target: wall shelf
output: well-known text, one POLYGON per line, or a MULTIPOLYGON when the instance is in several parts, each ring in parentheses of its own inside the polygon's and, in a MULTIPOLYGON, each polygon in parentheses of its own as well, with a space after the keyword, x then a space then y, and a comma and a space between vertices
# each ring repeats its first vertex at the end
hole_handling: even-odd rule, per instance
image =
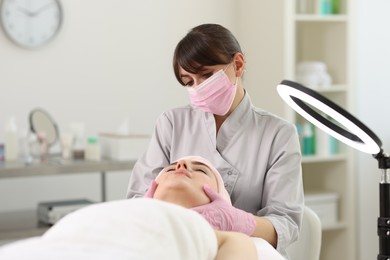
POLYGON ((306 86, 318 92, 323 93, 328 93, 347 92, 348 90, 347 85, 345 84, 337 84, 327 87, 315 87, 308 85, 306 86))
POLYGON ((348 18, 348 16, 344 15, 328 15, 310 14, 299 14, 295 15, 295 20, 298 22, 346 22, 348 18))
MULTIPOLYGON (((285 34, 285 52, 284 63, 285 73, 284 78, 295 81, 298 65, 302 62, 313 61, 323 63, 332 79, 332 85, 327 88, 318 86, 306 86, 320 93, 348 111, 352 111, 351 99, 354 85, 352 76, 354 63, 353 58, 353 44, 352 11, 353 3, 349 0, 340 0, 340 14, 322 15, 316 13, 317 2, 313 0, 306 1, 311 8, 304 14, 298 13, 301 1, 285 0, 285 20, 284 24, 285 34)), ((353 154, 351 150, 339 145, 339 154, 322 156, 318 155, 302 156, 302 163, 304 190, 306 194, 311 191, 332 192, 338 195, 337 214, 338 218, 336 224, 323 226, 322 246, 320 260, 342 259, 351 260, 356 259, 356 246, 354 225, 355 221, 355 203, 353 160, 353 154)), ((308 122, 287 106, 285 112, 285 118, 294 123, 301 125, 308 122)), ((325 144, 321 138, 322 142, 315 144, 314 147, 320 150, 320 145, 325 144)), ((307 133, 302 132, 301 140, 307 139, 307 133)))
POLYGON ((302 156, 302 163, 312 163, 327 162, 331 162, 344 161, 348 159, 348 156, 345 154, 335 154, 337 155, 321 156, 314 155, 312 156, 302 156))

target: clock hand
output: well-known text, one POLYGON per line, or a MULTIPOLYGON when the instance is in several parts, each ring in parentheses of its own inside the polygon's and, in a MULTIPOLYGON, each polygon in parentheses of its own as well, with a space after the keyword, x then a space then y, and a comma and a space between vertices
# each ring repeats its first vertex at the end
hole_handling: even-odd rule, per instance
POLYGON ((31 11, 32 16, 36 16, 38 15, 45 10, 51 7, 52 4, 53 6, 53 3, 49 3, 45 5, 32 12, 31 11))
POLYGON ((29 11, 29 10, 26 9, 22 7, 18 6, 17 10, 22 13, 26 15, 27 16, 31 17, 34 16, 34 13, 29 11))

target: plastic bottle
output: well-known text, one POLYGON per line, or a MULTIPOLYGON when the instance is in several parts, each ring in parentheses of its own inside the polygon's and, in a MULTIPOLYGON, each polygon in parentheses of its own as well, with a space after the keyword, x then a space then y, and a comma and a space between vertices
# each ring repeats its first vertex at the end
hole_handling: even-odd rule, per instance
POLYGON ((72 155, 73 136, 73 135, 69 133, 62 133, 60 138, 61 142, 62 150, 62 157, 67 160, 71 159, 72 155))
POLYGON ((3 161, 4 159, 4 144, 1 143, 0 146, 0 161, 3 161))
POLYGON ((341 10, 340 9, 341 6, 339 5, 341 5, 340 0, 332 0, 332 13, 335 14, 340 14, 341 10))
POLYGON ((100 150, 100 146, 98 142, 97 138, 88 138, 85 150, 85 159, 88 160, 97 161, 101 159, 100 150))
POLYGON ((337 139, 333 137, 330 136, 329 138, 330 154, 334 155, 339 153, 339 143, 337 139))
POLYGON ((304 14, 308 13, 308 1, 306 0, 299 0, 297 3, 297 13, 304 14))
POLYGON ((30 145, 30 141, 29 143, 30 137, 30 132, 26 130, 23 130, 19 131, 19 157, 24 163, 28 164, 32 163, 33 159, 31 154, 30 145))
POLYGON ((73 159, 80 160, 86 159, 85 158, 85 141, 84 137, 85 127, 84 123, 73 122, 70 126, 72 131, 73 138, 73 142, 72 149, 73 159))
POLYGON ((314 134, 312 126, 310 123, 305 123, 303 126, 303 130, 302 134, 303 138, 302 153, 304 155, 312 155, 315 153, 314 149, 314 134))
POLYGON ((319 14, 326 15, 332 14, 333 13, 332 0, 319 0, 319 14))
POLYGON ((5 149, 4 157, 6 161, 15 161, 18 159, 19 151, 18 132, 18 128, 16 123, 16 119, 14 117, 10 117, 5 126, 5 132, 4 151, 5 149))
POLYGON ((320 156, 326 156, 330 155, 331 150, 330 145, 330 136, 319 128, 316 128, 316 139, 315 137, 316 145, 316 154, 320 156))

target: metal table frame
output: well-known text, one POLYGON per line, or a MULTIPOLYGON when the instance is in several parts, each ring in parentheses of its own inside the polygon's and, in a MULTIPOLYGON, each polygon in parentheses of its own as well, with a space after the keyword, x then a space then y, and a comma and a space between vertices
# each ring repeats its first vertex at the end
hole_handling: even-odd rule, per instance
POLYGON ((0 161, 0 179, 5 178, 27 177, 38 176, 46 176, 83 173, 100 173, 101 177, 101 200, 106 202, 107 196, 106 177, 106 173, 112 171, 118 171, 131 170, 135 164, 135 160, 122 161, 110 160, 91 161, 81 160, 64 160, 59 157, 52 157, 46 162, 34 162, 30 164, 26 164, 22 162, 8 162, 0 161))

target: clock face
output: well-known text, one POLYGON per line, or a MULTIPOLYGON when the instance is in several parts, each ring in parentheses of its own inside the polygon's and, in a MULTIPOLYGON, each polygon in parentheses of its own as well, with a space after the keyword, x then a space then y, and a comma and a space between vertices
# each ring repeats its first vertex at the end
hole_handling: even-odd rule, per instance
POLYGON ((60 4, 58 0, 3 0, 1 7, 1 23, 4 30, 11 40, 22 47, 31 48, 37 48, 49 42, 57 33, 61 25, 62 17, 62 12, 60 4))

